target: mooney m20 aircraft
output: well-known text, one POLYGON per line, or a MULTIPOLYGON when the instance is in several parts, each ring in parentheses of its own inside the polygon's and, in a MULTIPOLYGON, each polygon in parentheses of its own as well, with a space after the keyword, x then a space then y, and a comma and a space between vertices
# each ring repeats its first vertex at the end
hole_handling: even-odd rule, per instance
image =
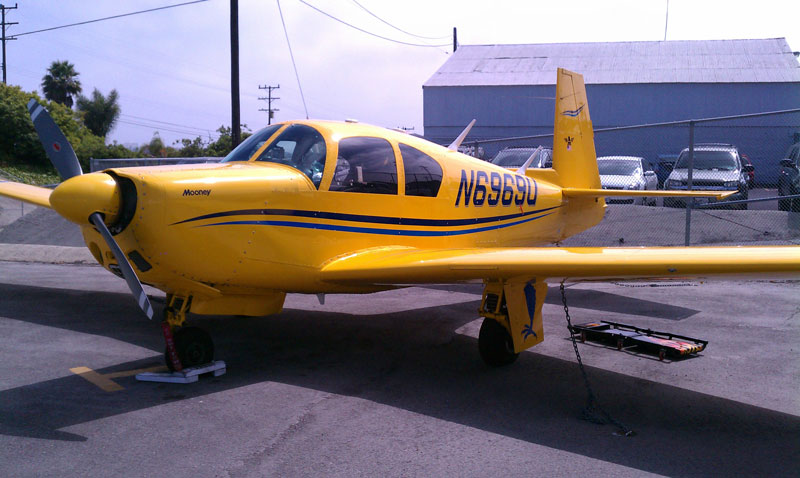
POLYGON ((0 194, 50 208, 81 227, 86 244, 99 264, 125 279, 143 311, 152 319, 153 311, 141 281, 166 292, 163 329, 167 345, 167 363, 173 370, 212 361, 214 345, 206 331, 184 325, 187 313, 261 316, 281 312, 286 293, 345 293, 368 293, 414 284, 483 281, 484 290, 479 312, 484 318, 478 341, 480 355, 490 366, 512 363, 519 353, 543 340, 542 313, 547 281, 740 275, 797 276, 800 272, 800 247, 576 248, 545 247, 596 225, 604 216, 606 196, 725 196, 724 192, 602 190, 600 182, 583 76, 562 69, 558 70, 552 168, 508 170, 456 152, 467 131, 447 148, 404 133, 351 122, 295 121, 269 126, 248 138, 218 164, 118 168, 83 175, 71 148, 44 109, 32 99, 28 107, 43 144, 65 181, 52 190, 10 182, 0 183, 0 194))

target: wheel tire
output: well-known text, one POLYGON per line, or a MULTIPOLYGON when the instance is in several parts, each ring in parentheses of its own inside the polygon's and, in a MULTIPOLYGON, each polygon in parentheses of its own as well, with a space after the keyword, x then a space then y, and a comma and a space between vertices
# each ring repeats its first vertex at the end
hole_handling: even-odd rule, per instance
MULTIPOLYGON (((214 357, 214 347, 213 342, 209 334, 204 330, 197 327, 184 327, 179 329, 175 332, 173 337, 177 354, 183 368, 189 368, 212 362, 214 357)), ((165 361, 170 371, 175 371, 169 356, 168 351, 165 350, 165 361)))
POLYGON ((484 318, 479 334, 478 343, 480 355, 484 362, 489 366, 498 367, 513 363, 518 357, 519 354, 514 352, 512 339, 505 327, 495 320, 490 318, 484 318))

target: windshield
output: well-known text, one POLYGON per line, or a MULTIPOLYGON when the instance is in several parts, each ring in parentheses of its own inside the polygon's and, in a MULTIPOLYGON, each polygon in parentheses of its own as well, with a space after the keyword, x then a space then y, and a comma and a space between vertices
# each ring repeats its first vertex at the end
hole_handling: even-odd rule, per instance
POLYGON ((287 165, 299 170, 308 176, 316 187, 319 187, 324 170, 326 159, 326 145, 323 136, 315 129, 309 126, 299 124, 295 124, 286 128, 259 156, 256 160, 277 163, 287 165))
MULTIPOLYGON (((699 170, 713 170, 732 171, 737 169, 737 163, 735 153, 731 151, 700 151, 694 150, 693 168, 699 170)), ((675 169, 688 169, 689 161, 689 151, 683 151, 675 164, 675 169)))
POLYGON ((250 136, 226 156, 221 162, 244 161, 248 161, 257 150, 283 125, 280 124, 276 124, 263 129, 250 136))
POLYGON ((639 168, 640 164, 639 161, 631 160, 598 159, 599 175, 617 175, 630 176, 635 174, 639 168))

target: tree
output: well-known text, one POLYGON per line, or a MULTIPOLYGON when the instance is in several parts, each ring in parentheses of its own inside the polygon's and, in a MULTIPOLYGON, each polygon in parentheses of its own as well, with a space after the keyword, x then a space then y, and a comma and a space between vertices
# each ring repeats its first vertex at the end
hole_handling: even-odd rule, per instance
POLYGON ((92 93, 91 99, 79 94, 77 101, 77 109, 85 115, 83 117, 84 123, 91 132, 96 135, 105 138, 112 129, 120 114, 120 108, 118 102, 118 92, 113 88, 106 98, 99 90, 95 88, 92 93))
POLYGON ((31 121, 26 105, 32 97, 46 108, 75 150, 84 171, 89 171, 89 158, 137 157, 141 155, 117 144, 106 145, 101 137, 92 134, 82 122, 79 113, 55 102, 45 102, 34 92, 25 92, 19 87, 0 83, 0 146, 0 163, 5 163, 31 166, 50 169, 51 166, 31 121))
POLYGON ((42 81, 41 85, 46 99, 59 103, 71 108, 73 104, 73 97, 81 92, 82 88, 80 82, 76 77, 80 74, 74 70, 74 65, 66 61, 53 61, 42 81))

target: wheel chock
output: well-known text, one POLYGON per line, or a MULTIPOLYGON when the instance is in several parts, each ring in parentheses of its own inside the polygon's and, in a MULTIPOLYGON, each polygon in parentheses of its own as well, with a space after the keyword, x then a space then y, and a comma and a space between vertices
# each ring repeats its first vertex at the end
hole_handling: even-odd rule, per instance
POLYGON ((224 361, 215 361, 210 363, 177 371, 171 373, 167 372, 148 372, 137 374, 136 379, 140 381, 187 384, 197 382, 201 374, 212 373, 215 377, 220 376, 226 373, 226 365, 224 361))

